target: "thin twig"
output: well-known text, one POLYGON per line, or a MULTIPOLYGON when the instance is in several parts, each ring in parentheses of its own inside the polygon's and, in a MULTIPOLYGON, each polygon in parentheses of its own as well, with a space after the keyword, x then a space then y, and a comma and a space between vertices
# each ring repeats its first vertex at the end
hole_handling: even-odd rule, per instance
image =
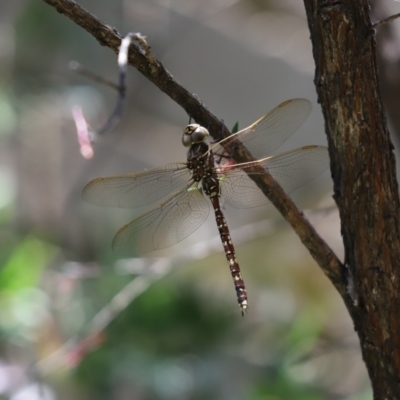
POLYGON ((80 146, 80 152, 84 158, 89 159, 93 157, 94 153, 92 143, 97 139, 98 135, 104 134, 113 131, 119 122, 123 114, 126 103, 126 82, 128 51, 132 39, 140 42, 146 54, 154 58, 143 36, 139 33, 136 34, 130 33, 122 39, 118 56, 119 78, 119 83, 118 85, 103 78, 86 69, 75 61, 70 62, 70 68, 74 71, 95 81, 110 87, 118 91, 117 103, 113 111, 103 127, 96 131, 90 131, 82 110, 79 106, 73 107, 72 112, 74 121, 76 125, 78 141, 80 146))
POLYGON ((118 97, 116 106, 110 117, 102 128, 97 131, 99 135, 110 132, 115 129, 121 118, 125 109, 126 101, 126 85, 127 63, 127 55, 131 41, 132 37, 138 35, 136 34, 128 33, 122 40, 119 50, 118 57, 119 74, 118 97))
MULTIPOLYGON (((266 171, 262 177, 249 175, 257 185, 291 225, 303 243, 342 296, 346 297, 346 287, 343 277, 343 265, 335 254, 317 233, 313 227, 293 202, 266 171)), ((128 60, 129 64, 133 66, 178 104, 199 123, 208 127, 213 138, 221 140, 221 133, 227 137, 230 132, 215 115, 205 108, 201 101, 178 83, 157 59, 150 60, 138 46, 131 44, 129 49, 128 60)), ((43 0, 82 27, 92 35, 103 45, 107 46, 118 53, 122 38, 118 32, 88 12, 74 1, 70 0, 43 0)), ((240 162, 254 161, 254 159, 244 146, 238 146, 239 151, 235 152, 235 161, 240 162)))
POLYGON ((108 86, 117 91, 119 91, 119 86, 115 83, 108 80, 90 71, 81 65, 79 62, 75 61, 71 61, 69 64, 70 69, 75 72, 92 80, 103 85, 108 86))
POLYGON ((386 18, 381 20, 377 22, 372 25, 372 29, 376 29, 376 28, 385 24, 391 22, 400 17, 400 13, 398 13, 386 18))
MULTIPOLYGON (((97 136, 113 131, 119 122, 123 114, 126 103, 126 80, 128 52, 130 43, 132 39, 139 40, 142 45, 142 42, 146 43, 143 36, 139 33, 135 34, 129 33, 122 39, 118 55, 119 79, 119 83, 118 85, 107 80, 82 67, 78 62, 74 61, 70 62, 70 68, 74 71, 91 79, 97 82, 113 88, 118 91, 117 103, 113 111, 103 127, 95 131, 90 131, 87 128, 87 135, 84 142, 88 141, 92 142, 96 140, 97 136)), ((79 143, 81 143, 82 131, 80 134, 79 126, 88 125, 81 110, 80 114, 76 112, 77 108, 73 112, 74 121, 77 127, 77 131, 79 143)), ((90 157, 86 157, 81 147, 81 153, 86 158, 91 158, 93 155, 93 149, 90 157)), ((150 53, 149 46, 144 48, 146 54, 150 53)))
POLYGON ((144 36, 139 33, 129 33, 122 39, 118 55, 119 77, 119 84, 117 88, 119 94, 116 107, 115 108, 108 120, 102 128, 97 131, 99 135, 110 132, 115 129, 121 118, 125 109, 126 101, 126 95, 127 91, 126 82, 127 68, 129 47, 132 41, 137 41, 155 69, 156 62, 155 58, 151 51, 150 47, 147 43, 144 36))

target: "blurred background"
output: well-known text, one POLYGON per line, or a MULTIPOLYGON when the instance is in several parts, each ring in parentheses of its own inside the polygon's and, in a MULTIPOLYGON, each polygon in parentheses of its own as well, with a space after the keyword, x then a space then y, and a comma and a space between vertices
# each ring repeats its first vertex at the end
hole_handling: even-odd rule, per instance
MULTIPOLYGON (((186 149, 181 146, 181 133, 189 118, 182 109, 132 68, 128 69, 128 104, 122 120, 113 132, 103 136, 94 144, 94 157, 88 161, 80 155, 71 108, 79 106, 94 131, 104 125, 116 102, 116 92, 71 71, 68 64, 74 59, 91 71, 115 83, 118 78, 116 55, 42 1, 17 0, 0 4, 0 336, 0 399, 235 399, 265 400, 372 399, 372 394, 352 323, 338 294, 283 219, 270 206, 249 210, 225 210, 249 295, 250 310, 242 319, 213 216, 199 230, 177 245, 142 258, 121 260, 111 253, 111 241, 117 229, 144 210, 105 209, 82 202, 81 189, 93 178, 136 171, 186 159, 186 149)), ((279 152, 307 144, 326 144, 323 122, 313 82, 314 65, 303 3, 295 0, 79 0, 81 5, 123 34, 135 31, 145 35, 155 55, 173 75, 231 128, 237 121, 241 129, 286 99, 301 97, 313 102, 313 111, 303 126, 280 148, 279 152)), ((343 255, 338 216, 332 197, 332 184, 329 171, 292 195, 319 232, 341 259, 343 255)), ((396 101, 388 96, 398 82, 398 52, 395 28, 382 27, 381 48, 382 88, 388 109, 396 110, 396 101)), ((372 10, 378 17, 400 11, 397 3, 387 1, 372 10)))

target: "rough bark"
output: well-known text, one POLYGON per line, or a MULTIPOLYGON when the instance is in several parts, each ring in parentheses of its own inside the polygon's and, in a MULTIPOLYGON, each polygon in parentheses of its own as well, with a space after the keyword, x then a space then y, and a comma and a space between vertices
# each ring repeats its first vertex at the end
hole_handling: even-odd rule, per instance
POLYGON ((375 32, 371 27, 367 0, 356 0, 350 1, 304 0, 310 30, 316 67, 315 84, 324 115, 331 160, 331 169, 334 182, 334 197, 340 211, 341 229, 345 250, 345 263, 354 286, 353 300, 346 296, 345 300, 360 340, 363 357, 372 383, 375 399, 400 399, 400 267, 399 222, 400 208, 394 156, 381 99, 377 71, 375 32))

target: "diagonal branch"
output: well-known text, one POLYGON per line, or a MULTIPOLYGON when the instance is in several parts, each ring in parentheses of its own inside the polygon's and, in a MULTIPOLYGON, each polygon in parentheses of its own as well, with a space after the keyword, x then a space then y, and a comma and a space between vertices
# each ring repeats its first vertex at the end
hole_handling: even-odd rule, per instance
POLYGON ((372 25, 372 29, 375 29, 385 24, 393 21, 398 18, 400 18, 400 13, 393 15, 381 20, 377 22, 372 25))
MULTIPOLYGON (((283 190, 269 174, 265 173, 262 177, 252 178, 268 198, 290 224, 303 243, 324 272, 330 279, 342 296, 346 296, 346 287, 343 277, 343 267, 339 259, 317 233, 313 227, 283 190)), ((135 44, 131 44, 128 57, 128 63, 134 67, 178 104, 199 123, 208 127, 212 136, 216 138, 221 138, 221 131, 225 137, 231 133, 221 122, 216 116, 206 109, 199 99, 180 85, 158 60, 147 56, 148 52, 144 51, 135 44)), ((101 45, 111 48, 117 54, 123 37, 114 29, 71 0, 43 0, 48 4, 56 8, 58 12, 68 17, 83 28, 98 40, 101 45)), ((254 160, 251 154, 241 145, 240 149, 235 156, 236 162, 246 162, 254 160)))

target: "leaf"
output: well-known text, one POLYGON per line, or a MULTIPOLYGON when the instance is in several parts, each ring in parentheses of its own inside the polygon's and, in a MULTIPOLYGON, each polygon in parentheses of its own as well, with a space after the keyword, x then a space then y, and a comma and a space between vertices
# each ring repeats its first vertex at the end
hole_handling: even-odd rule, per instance
POLYGON ((233 127, 231 131, 232 134, 237 133, 239 130, 239 122, 236 122, 233 127))

